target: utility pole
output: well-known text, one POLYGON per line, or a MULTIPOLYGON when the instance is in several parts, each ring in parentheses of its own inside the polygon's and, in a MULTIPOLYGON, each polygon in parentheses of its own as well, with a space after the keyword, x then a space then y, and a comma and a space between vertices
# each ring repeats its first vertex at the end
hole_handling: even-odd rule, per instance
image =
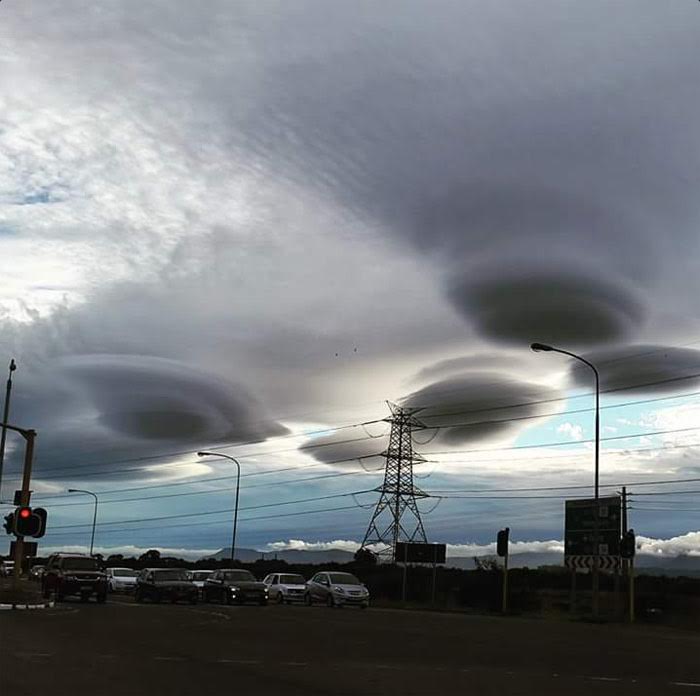
MULTIPOLYGON (((23 474, 22 486, 20 494, 20 506, 29 506, 30 498, 30 486, 36 431, 29 429, 25 429, 10 425, 4 420, 1 427, 20 433, 25 438, 25 452, 23 474)), ((19 536, 16 540, 15 546, 14 563, 14 576, 13 580, 14 588, 18 591, 23 555, 24 538, 19 536)))
POLYGON ((400 407, 388 401, 392 416, 383 420, 391 424, 389 445, 383 454, 386 459, 384 480, 382 485, 376 489, 380 496, 367 529, 361 548, 376 544, 383 544, 386 548, 378 553, 390 555, 392 561, 400 561, 395 556, 396 543, 401 540, 428 543, 417 502, 418 500, 429 496, 414 485, 413 472, 414 464, 425 461, 423 457, 413 452, 412 431, 427 427, 412 415, 421 409, 400 407), (411 526, 404 522, 407 517, 411 517, 411 526))
POLYGON ((9 417, 9 411, 12 386, 12 374, 16 369, 16 363, 12 358, 9 365, 9 372, 7 381, 2 422, 3 423, 0 435, 0 494, 2 489, 2 482, 5 450, 7 429, 6 423, 7 424, 9 417))

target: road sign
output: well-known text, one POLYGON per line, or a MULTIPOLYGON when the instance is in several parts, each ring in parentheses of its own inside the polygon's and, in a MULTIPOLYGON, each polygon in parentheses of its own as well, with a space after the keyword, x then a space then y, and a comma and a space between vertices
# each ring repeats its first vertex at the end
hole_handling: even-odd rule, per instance
MULTIPOLYGON (((23 555, 25 558, 36 557, 38 548, 38 542, 32 542, 24 541, 23 548, 23 555)), ((10 545, 10 557, 14 558, 16 541, 12 541, 10 545)))
MULTIPOLYGON (((570 555, 565 557, 565 566, 571 569, 593 569, 595 556, 583 555, 570 555)), ((619 557, 615 556, 599 556, 599 569, 604 571, 607 570, 616 570, 619 566, 619 557)))
MULTIPOLYGON (((595 556, 595 499, 578 499, 565 501, 565 556, 595 556)), ((621 526, 621 498, 617 496, 599 498, 598 539, 598 556, 619 556, 620 550, 621 526)))
POLYGON ((446 562, 446 544, 438 544, 406 542, 397 542, 395 549, 395 560, 398 562, 415 563, 442 564, 446 562))

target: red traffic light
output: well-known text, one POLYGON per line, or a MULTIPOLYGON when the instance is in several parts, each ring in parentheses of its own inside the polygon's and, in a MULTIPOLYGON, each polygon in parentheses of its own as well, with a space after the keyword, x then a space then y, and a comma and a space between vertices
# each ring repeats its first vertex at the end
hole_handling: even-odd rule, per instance
POLYGON ((31 508, 25 507, 19 509, 19 516, 24 519, 28 518, 30 517, 32 513, 31 508))

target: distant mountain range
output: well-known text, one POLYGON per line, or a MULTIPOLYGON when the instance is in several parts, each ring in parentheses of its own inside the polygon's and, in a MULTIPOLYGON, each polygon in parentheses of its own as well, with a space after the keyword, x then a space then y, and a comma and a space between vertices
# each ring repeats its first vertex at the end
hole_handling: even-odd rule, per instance
MULTIPOLYGON (((336 549, 320 551, 306 550, 284 550, 272 552, 262 552, 251 549, 237 549, 236 554, 237 559, 249 563, 258 560, 278 560, 293 564, 347 563, 353 560, 354 556, 352 552, 336 549)), ((676 576, 681 575, 700 577, 700 557, 694 556, 663 557, 640 554, 635 558, 635 567, 647 574, 676 576)), ((511 555, 509 559, 509 568, 537 568, 543 566, 561 566, 564 562, 563 554, 552 552, 526 552, 511 555)), ((466 569, 475 569, 474 556, 449 556, 445 566, 466 569)), ((215 554, 201 560, 223 560, 230 557, 230 548, 223 548, 215 554)), ((494 559, 494 556, 479 556, 484 559, 494 559)))

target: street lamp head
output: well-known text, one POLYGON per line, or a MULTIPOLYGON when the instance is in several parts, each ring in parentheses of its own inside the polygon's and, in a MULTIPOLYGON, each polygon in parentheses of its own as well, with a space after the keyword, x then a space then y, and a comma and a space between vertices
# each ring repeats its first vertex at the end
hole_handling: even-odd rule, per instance
POLYGON ((76 492, 80 492, 79 490, 75 489, 71 489, 73 488, 67 490, 69 491, 67 492, 71 493, 76 492))
POLYGON ((16 370, 17 368, 17 366, 14 359, 11 359, 11 361, 9 367, 9 371, 12 372, 16 370))
POLYGON ((553 351, 554 349, 553 347, 546 344, 538 343, 536 342, 531 344, 531 349, 536 352, 547 351, 553 351))
POLYGON ((198 453, 197 451, 197 456, 201 457, 210 455, 210 453, 203 451, 199 451, 198 453))

